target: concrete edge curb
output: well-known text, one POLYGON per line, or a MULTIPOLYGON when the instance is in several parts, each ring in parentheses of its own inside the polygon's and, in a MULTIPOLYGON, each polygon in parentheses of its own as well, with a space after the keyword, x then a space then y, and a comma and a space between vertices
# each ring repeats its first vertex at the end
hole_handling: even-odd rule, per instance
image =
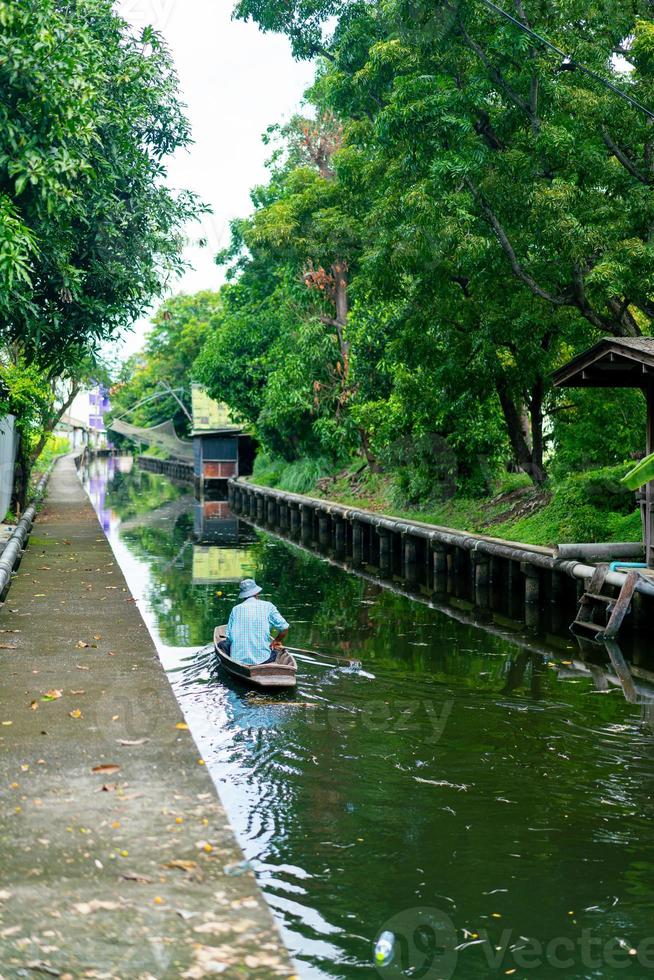
POLYGON ((25 511, 8 541, 0 557, 0 604, 4 603, 11 584, 13 574, 18 567, 24 551, 27 545, 37 513, 38 507, 44 497, 48 482, 57 460, 55 458, 42 476, 38 483, 30 504, 25 511))

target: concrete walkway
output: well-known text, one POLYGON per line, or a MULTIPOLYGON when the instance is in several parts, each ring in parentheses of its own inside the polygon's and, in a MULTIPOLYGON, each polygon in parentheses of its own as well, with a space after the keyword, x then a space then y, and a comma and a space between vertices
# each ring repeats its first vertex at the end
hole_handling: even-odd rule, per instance
POLYGON ((292 976, 293 970, 253 875, 239 865, 242 855, 158 659, 155 648, 79 481, 71 457, 56 466, 45 505, 0 618, 0 949, 0 978, 51 976, 130 980, 292 976))

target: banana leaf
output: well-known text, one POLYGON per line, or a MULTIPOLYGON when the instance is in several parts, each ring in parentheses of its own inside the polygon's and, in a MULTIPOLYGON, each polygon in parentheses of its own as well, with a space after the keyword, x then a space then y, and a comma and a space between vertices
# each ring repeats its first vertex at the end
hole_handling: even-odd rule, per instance
POLYGON ((621 481, 627 488, 634 491, 654 480, 654 453, 639 462, 621 481))

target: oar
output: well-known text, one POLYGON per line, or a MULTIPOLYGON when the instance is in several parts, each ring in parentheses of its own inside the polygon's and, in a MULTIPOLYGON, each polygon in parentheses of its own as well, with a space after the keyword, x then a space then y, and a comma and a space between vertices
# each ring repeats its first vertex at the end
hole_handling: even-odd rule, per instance
POLYGON ((295 653, 307 655, 318 658, 337 661, 337 662, 350 663, 359 660, 355 657, 341 657, 334 655, 330 655, 315 651, 299 648, 295 648, 284 645, 284 649, 291 653, 295 653))

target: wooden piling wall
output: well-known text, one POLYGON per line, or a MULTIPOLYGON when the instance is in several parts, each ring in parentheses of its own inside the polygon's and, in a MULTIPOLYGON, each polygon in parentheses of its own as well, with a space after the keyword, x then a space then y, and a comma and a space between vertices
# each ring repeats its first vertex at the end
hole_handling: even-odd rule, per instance
POLYGON ((152 472, 164 475, 171 479, 186 483, 193 484, 194 476, 193 466, 187 463, 171 460, 165 460, 154 457, 141 455, 137 457, 137 461, 139 468, 152 472))
MULTIPOLYGON (((228 484, 229 505, 233 512, 259 525, 272 528, 303 545, 327 552, 357 568, 374 567, 382 577, 396 579, 415 586, 427 586, 431 591, 455 595, 466 590, 473 595, 478 606, 491 608, 491 593, 501 590, 506 595, 514 617, 536 623, 539 608, 545 603, 575 606, 578 582, 582 589, 594 570, 593 566, 577 561, 558 557, 554 549, 529 545, 420 522, 400 519, 319 499, 259 486, 242 479, 233 479, 228 484)), ((641 593, 637 628, 654 629, 654 586, 642 581, 637 589, 641 593)), ((615 571, 607 580, 617 593, 625 576, 615 571)))

